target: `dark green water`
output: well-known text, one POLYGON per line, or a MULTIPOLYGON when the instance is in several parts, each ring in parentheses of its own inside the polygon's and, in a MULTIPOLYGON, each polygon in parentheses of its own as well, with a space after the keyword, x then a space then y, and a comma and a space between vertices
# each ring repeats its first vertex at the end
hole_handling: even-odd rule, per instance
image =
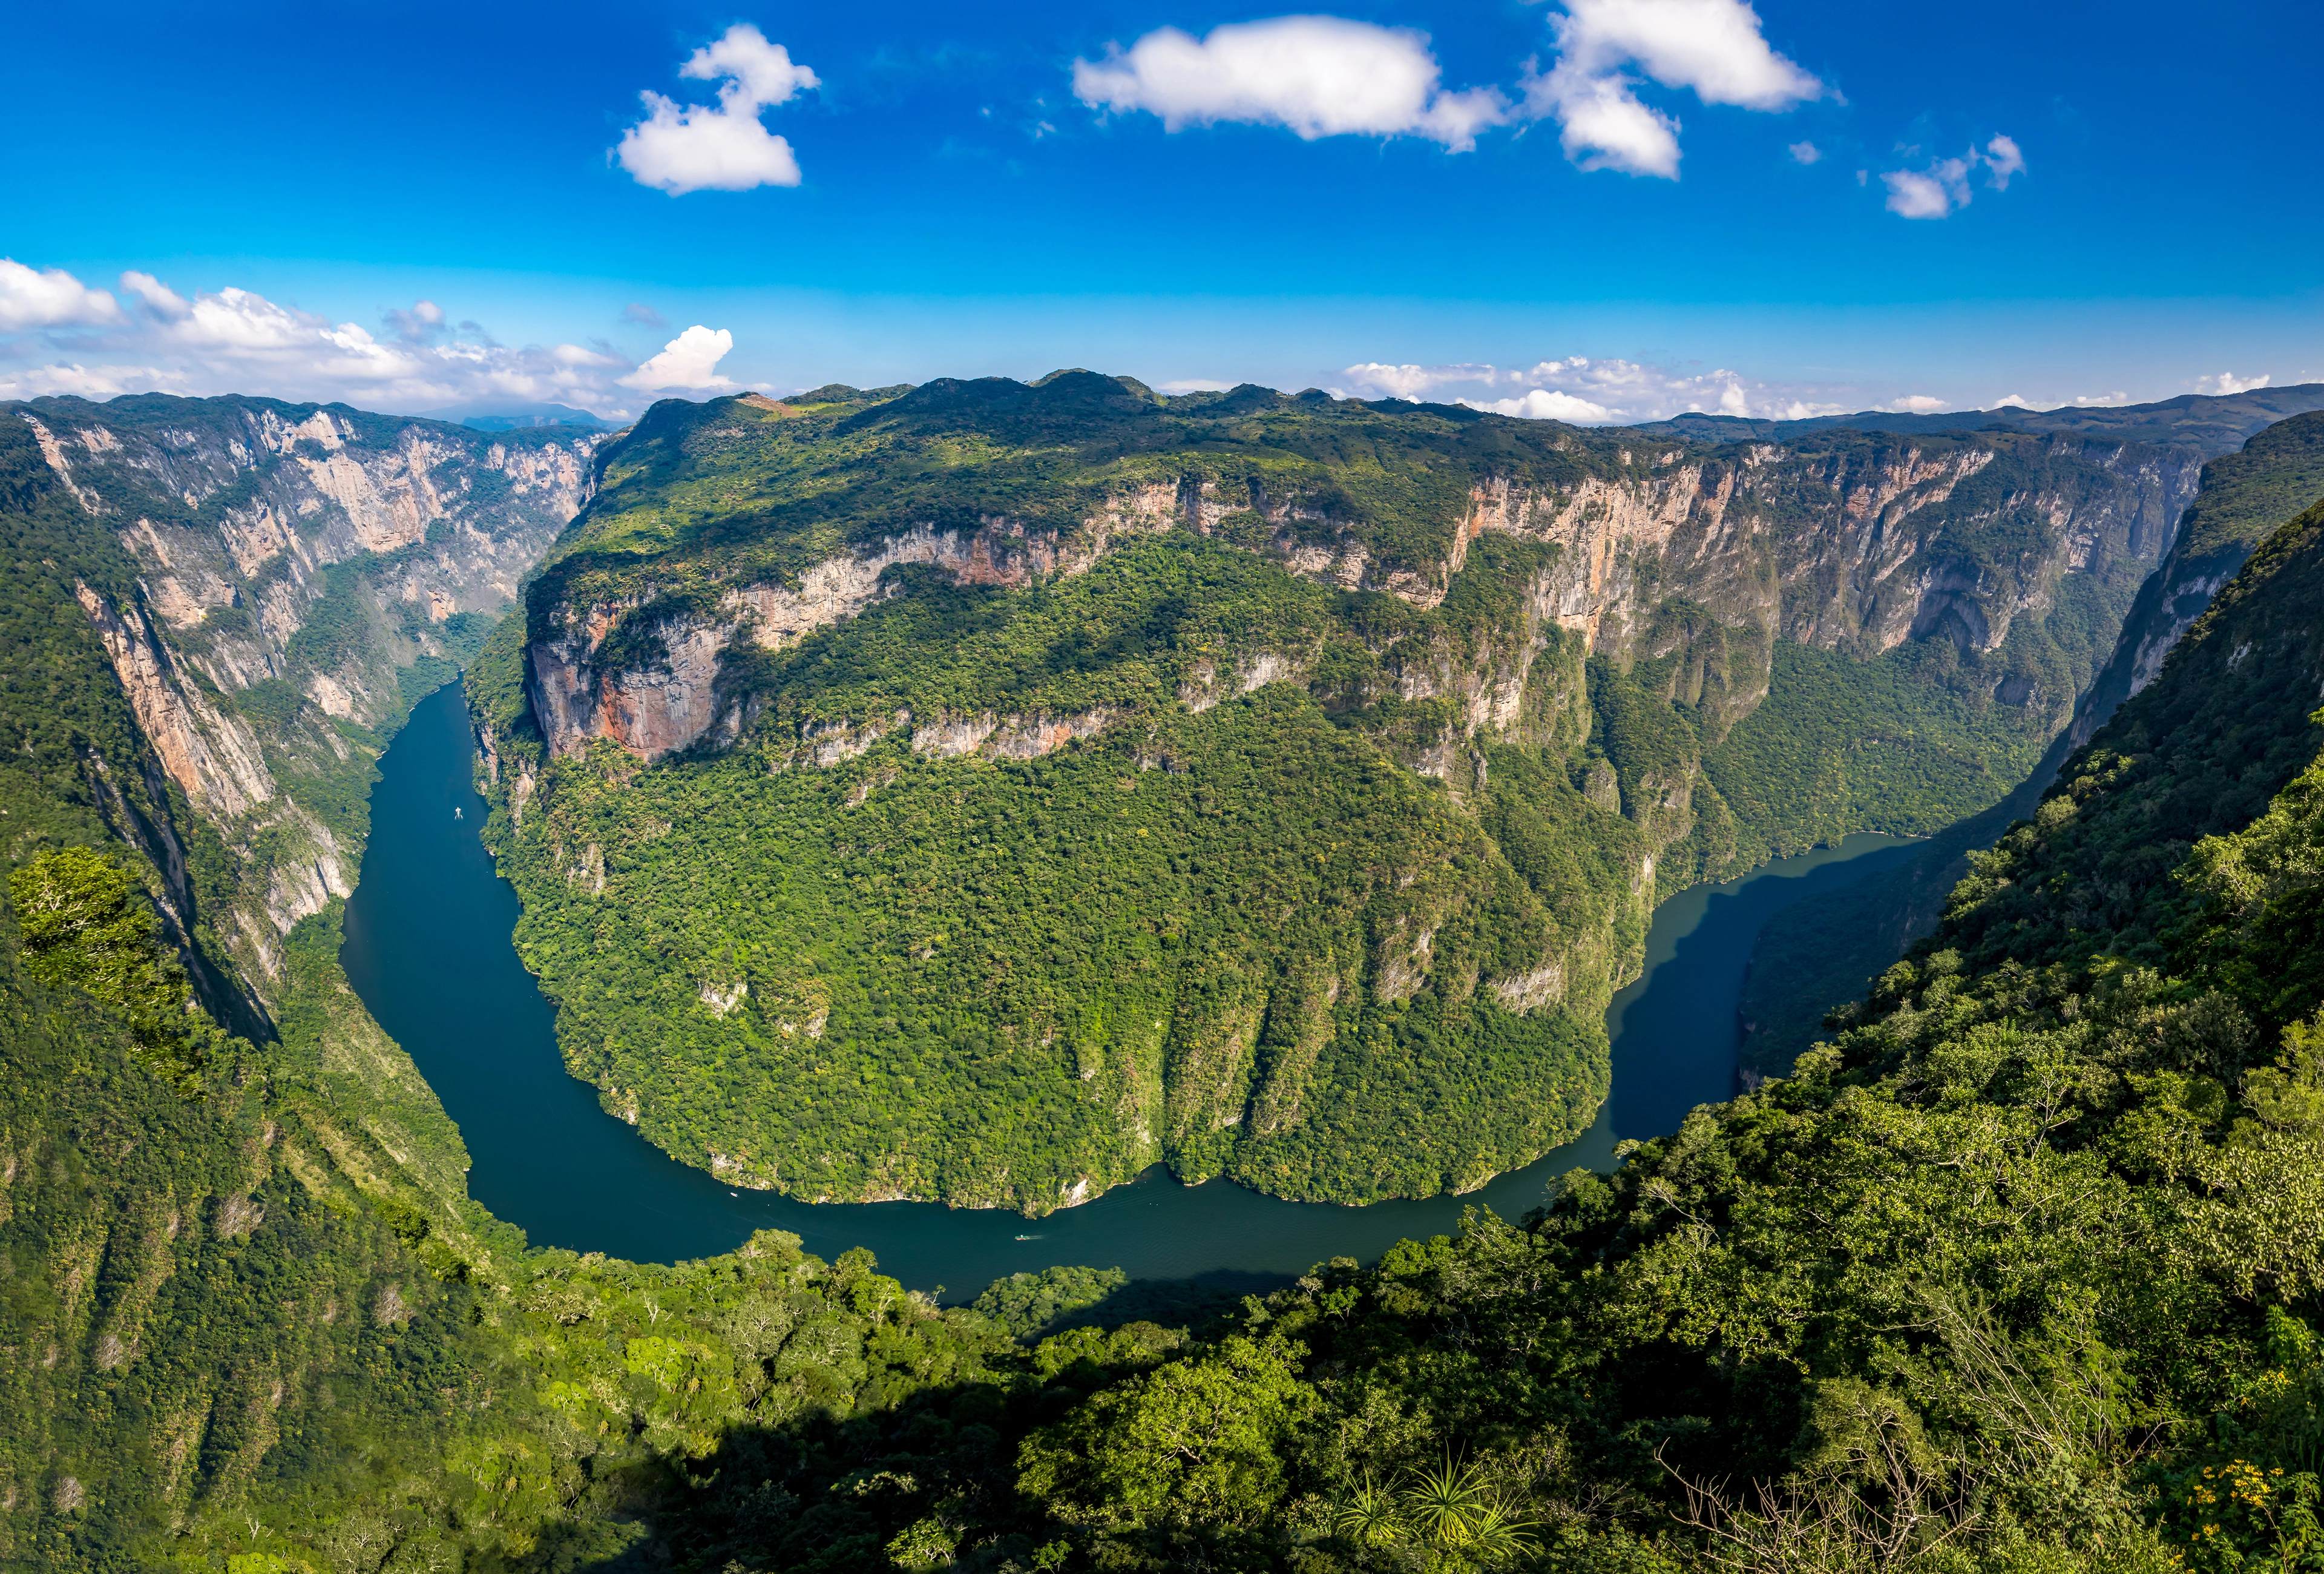
POLYGON ((472 741, 456 685, 422 702, 383 757, 372 800, 372 836, 346 920, 343 960, 353 986, 384 1029, 410 1051, 458 1125, 473 1157, 471 1194, 540 1244, 653 1262, 706 1256, 733 1248, 758 1227, 790 1229, 820 1256, 863 1245, 908 1286, 969 1293, 1009 1273, 1061 1263, 1125 1268, 1134 1278, 1188 1278, 1214 1273, 1296 1273, 1334 1255, 1370 1260, 1398 1239, 1453 1231, 1463 1207, 1480 1202, 1513 1219, 1539 1203, 1545 1183, 1575 1166, 1610 1169, 1616 1136, 1651 1136, 1674 1129, 1690 1108, 1731 1096, 1740 1035, 1737 1007, 1753 939, 1776 909, 1899 860, 1910 845, 1870 835, 1770 866, 1740 881, 1685 892, 1655 912, 1643 979, 1617 996, 1609 1012, 1614 1093, 1595 1125, 1576 1141, 1470 1195, 1354 1208, 1283 1202, 1222 1180, 1188 1189, 1157 1168, 1085 1205, 1033 1222, 1010 1213, 912 1203, 817 1206, 730 1188, 669 1158, 599 1107, 595 1089, 566 1074, 555 1043, 552 1013, 510 943, 519 905, 478 839, 485 807, 470 784, 472 741))

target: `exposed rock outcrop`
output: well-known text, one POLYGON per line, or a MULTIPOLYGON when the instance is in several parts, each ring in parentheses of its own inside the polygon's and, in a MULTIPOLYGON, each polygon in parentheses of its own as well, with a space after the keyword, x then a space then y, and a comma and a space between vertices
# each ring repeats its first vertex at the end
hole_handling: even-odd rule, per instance
MULTIPOLYGON (((74 588, 161 769, 246 863, 233 911, 205 914, 262 999, 280 982, 281 940, 293 925, 353 890, 360 829, 329 824, 284 784, 368 764, 364 731, 399 718, 407 699, 398 669, 458 653, 453 619, 507 606, 521 578, 591 494, 596 433, 486 434, 440 423, 254 399, 180 400, 152 396, 106 405, 68 399, 11 406, 6 419, 23 421, 57 481, 126 556, 126 571, 74 588)), ((173 845, 152 849, 165 872, 183 863, 173 845)))
MULTIPOLYGON (((1223 499, 1214 480, 1193 476, 1111 496, 1067 533, 994 516, 951 532, 923 524, 809 565, 791 583, 733 586, 712 614, 669 616, 656 626, 661 658, 645 665, 601 662, 599 649, 644 600, 566 608, 534 635, 528 660, 534 711, 553 753, 574 755, 593 736, 606 736, 647 761, 740 736, 744 701, 720 689, 720 660, 730 647, 779 648, 860 613, 894 588, 892 568, 927 565, 961 584, 1019 586, 1047 575, 1080 573, 1132 532, 1225 533, 1302 575, 1344 588, 1385 591, 1422 608, 1439 606, 1478 539, 1495 532, 1558 547, 1531 591, 1529 615, 1583 636, 1586 651, 1627 662, 1650 651, 1656 609, 1676 597, 1700 605, 1756 650, 1758 681, 1729 696, 1728 725, 1762 697, 1767 653, 1777 636, 1869 656, 1912 639, 1950 638, 1970 655, 1998 650, 2019 616, 2048 608, 2067 575, 2120 572, 2155 559, 2197 481, 2200 453, 2164 444, 2099 443, 2061 435, 2042 442, 2054 483, 1997 496, 1963 494, 1997 458, 1997 446, 1970 437, 1810 452, 1750 444, 1736 458, 1629 465, 1555 489, 1491 477, 1473 486, 1445 553, 1434 566, 1383 568, 1345 526, 1298 497, 1223 499), (2004 565, 1978 561, 1965 540, 2001 514, 2040 522, 2040 546, 2004 565)), ((1458 671, 1443 652, 1399 653, 1403 698, 1458 697, 1471 729, 1508 729, 1524 712, 1536 639, 1508 642, 1494 670, 1458 671)), ((1268 651, 1196 668, 1179 697, 1194 708, 1304 671, 1300 653, 1268 651)), ((946 718, 926 749, 951 754, 974 718, 946 718)))

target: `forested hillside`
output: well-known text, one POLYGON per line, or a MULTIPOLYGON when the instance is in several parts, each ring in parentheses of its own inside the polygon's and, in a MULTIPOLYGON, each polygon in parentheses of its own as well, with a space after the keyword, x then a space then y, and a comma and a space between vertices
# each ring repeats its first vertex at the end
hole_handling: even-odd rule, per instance
POLYGON ((1780 1073, 1818 1033, 1824 1011, 1850 996, 1898 951, 1933 926, 1972 854, 1989 848, 2013 820, 2028 816, 2071 746, 2085 742, 2124 700, 2153 681, 2166 656, 2262 541, 2324 496, 2324 412, 2295 416, 2257 433, 2239 451, 2209 461, 2165 560, 2141 589, 2109 660, 2077 709, 2074 725, 2010 800, 1940 831, 1914 860, 1823 898, 1778 913, 1760 935, 1743 1000, 1746 1068, 1755 1073, 1780 1073))
MULTIPOLYGON (((2318 1471, 2324 1467, 2324 972, 2315 965, 2324 754, 2324 507, 2276 532, 2166 665, 1957 892, 1940 931, 1896 964, 1795 1074, 1637 1145, 1615 1175, 1572 1174, 1522 1223, 1473 1216, 1461 1237, 1399 1246, 1372 1271, 1334 1263, 1161 1360, 1140 1330, 1053 1336, 1034 1356, 1057 1411, 1019 1447, 1010 1498, 928 1485, 908 1432, 885 1463, 894 1495, 865 1503, 897 1566, 1282 1569, 2302 1569, 2324 1565, 2318 1471)), ((752 1566, 840 1567, 837 1556, 761 1549, 706 1502, 695 1525, 752 1566)))
MULTIPOLYGON (((331 906, 291 924, 271 977, 252 979, 207 921, 270 868, 150 737, 99 612, 138 605, 108 497, 0 422, 0 811, 10 872, 0 929, 0 1567, 287 1574, 476 1569, 1656 1568, 2297 1569, 2317 1563, 2319 1083, 2313 924, 2324 616, 2324 509, 2273 537, 2172 659, 1959 893, 1941 932, 1896 968, 1801 1073, 1635 1149, 1614 1177, 1569 1176, 1539 1216, 1397 1247, 1374 1270, 1337 1263, 1225 1317, 1084 1268, 1020 1276, 951 1310, 905 1292, 861 1252, 818 1263, 771 1231, 724 1258, 663 1267, 538 1251, 466 1199, 457 1133, 343 985, 331 906)), ((1265 685, 1178 721, 1190 756, 1231 704, 1321 751, 1377 751, 1320 809, 1277 783, 1241 801, 1245 851, 1284 838, 1303 815, 1348 814, 1416 860, 1433 838, 1488 838, 1528 891, 1572 844, 1494 793, 1542 756, 1486 737, 1482 781, 1439 797, 1379 744, 1265 685)), ((1217 751, 1183 773, 1108 762, 1088 788, 1124 844, 1203 812, 1217 751)), ((1604 657, 1582 667, 1591 736, 1661 724, 1604 657)), ((1624 793, 1615 741, 1583 752, 1579 797, 1624 793)), ((779 785, 763 741, 726 750, 779 785)), ((1552 544, 1480 538, 1469 560, 1552 544)), ((1598 809, 1618 838, 1648 828, 1598 809)))
POLYGON ((2099 665, 2193 484, 2200 448, 2036 431, 1895 436, 1840 431, 1727 444, 1250 388, 1164 400, 1133 381, 1067 371, 1031 386, 1001 380, 658 406, 604 455, 603 486, 526 591, 526 618, 488 650, 471 695, 493 764, 493 843, 525 902, 520 949, 556 1003, 568 1064, 657 1143, 735 1182, 829 1199, 926 1198, 1043 1211, 1120 1182, 1157 1160, 1292 1197, 1352 1201, 1462 1189, 1534 1157, 1586 1125, 1607 1086, 1602 1010, 1634 972, 1655 897, 1863 829, 1923 835, 1995 802, 2030 770, 2099 665))

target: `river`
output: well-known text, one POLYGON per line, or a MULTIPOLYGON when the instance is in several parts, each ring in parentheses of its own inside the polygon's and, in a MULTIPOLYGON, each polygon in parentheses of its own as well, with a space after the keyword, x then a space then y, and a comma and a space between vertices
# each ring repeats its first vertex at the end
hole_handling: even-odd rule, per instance
POLYGON ((1355 1208, 1273 1199, 1223 1180, 1185 1188, 1159 1166, 1082 1206, 1033 1222, 1013 1213, 909 1202, 822 1206, 731 1188, 669 1157, 598 1105, 595 1089, 566 1073, 555 1042, 553 1010, 518 960, 511 939, 520 905, 479 840, 486 807, 471 784, 472 742, 460 689, 453 684, 420 703, 382 759, 371 801, 371 838, 345 924, 344 964, 352 985, 384 1030, 407 1049, 459 1127, 472 1157, 470 1194, 536 1244, 660 1263, 719 1254, 766 1227, 793 1231, 819 1256, 862 1245, 907 1285, 963 1298, 1006 1273, 1059 1263, 1123 1268, 1135 1279, 1294 1273, 1337 1255, 1370 1261, 1398 1239, 1452 1232, 1464 1207, 1480 1203, 1512 1219, 1539 1204, 1546 1183, 1576 1166, 1609 1170, 1617 1135, 1647 1137, 1673 1130, 1692 1107, 1731 1095, 1741 1034, 1737 1007, 1754 938, 1776 909, 1901 860, 1913 844, 1867 834, 1669 899, 1654 914, 1643 977, 1614 998, 1607 1020, 1612 1045, 1612 1096, 1591 1128, 1575 1141, 1469 1195, 1355 1208))

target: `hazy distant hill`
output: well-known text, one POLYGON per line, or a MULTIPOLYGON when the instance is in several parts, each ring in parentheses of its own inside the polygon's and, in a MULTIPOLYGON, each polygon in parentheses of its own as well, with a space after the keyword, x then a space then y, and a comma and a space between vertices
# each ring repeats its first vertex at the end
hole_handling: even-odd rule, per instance
POLYGON ((487 401, 429 412, 427 418, 460 424, 474 430, 493 431, 535 427, 568 426, 586 431, 613 431, 621 423, 606 420, 587 411, 558 403, 487 401))
POLYGON ((2153 403, 2116 406, 2069 406, 2043 412, 2010 407, 1987 411, 1922 414, 1876 411, 1791 421, 1774 421, 1693 412, 1626 430, 1689 436, 1708 440, 1786 440, 1804 433, 1839 429, 1915 434, 1966 430, 2003 430, 2102 436, 2127 441, 2184 441, 2215 453, 2230 449, 2269 423, 2324 407, 2324 383, 2253 390, 2232 395, 2183 395, 2153 403))

